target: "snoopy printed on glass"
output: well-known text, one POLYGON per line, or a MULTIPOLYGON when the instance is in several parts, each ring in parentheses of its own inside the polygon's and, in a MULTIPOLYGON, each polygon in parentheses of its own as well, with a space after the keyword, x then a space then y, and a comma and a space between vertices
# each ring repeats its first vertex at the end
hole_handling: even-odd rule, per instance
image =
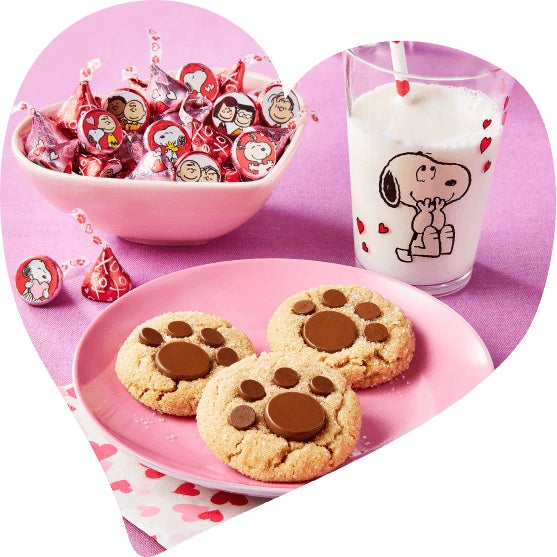
POLYGON ((468 168, 460 164, 440 162, 421 152, 408 152, 394 156, 382 170, 379 182, 379 192, 383 201, 389 206, 395 208, 401 204, 413 208, 416 214, 408 224, 409 242, 407 246, 396 247, 396 256, 402 262, 412 262, 415 257, 424 257, 435 258, 452 253, 455 241, 455 228, 447 219, 445 208, 463 197, 471 186, 471 174, 468 168))

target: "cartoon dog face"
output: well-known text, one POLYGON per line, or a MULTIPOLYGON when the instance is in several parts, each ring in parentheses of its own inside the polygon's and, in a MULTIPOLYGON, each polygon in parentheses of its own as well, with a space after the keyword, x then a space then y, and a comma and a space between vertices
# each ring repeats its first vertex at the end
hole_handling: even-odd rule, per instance
POLYGON ((52 276, 50 272, 46 267, 45 263, 39 259, 32 259, 22 270, 22 275, 28 278, 36 280, 40 283, 50 283, 52 279, 52 276))
POLYGON ((239 149, 244 150, 245 158, 249 161, 257 162, 261 162, 270 155, 272 151, 271 146, 267 143, 263 141, 257 141, 256 136, 249 134, 254 139, 238 147, 239 149))
POLYGON ((159 130, 153 135, 153 139, 156 144, 161 146, 165 146, 169 143, 173 143, 175 145, 185 145, 185 138, 182 131, 176 126, 169 126, 164 129, 159 130))
POLYGON ((89 142, 94 143, 98 143, 103 136, 104 136, 104 132, 102 129, 98 128, 94 128, 88 131, 88 138, 89 142))
POLYGON ((207 79, 207 73, 202 69, 197 69, 196 71, 190 72, 184 74, 183 79, 184 83, 188 85, 191 89, 195 91, 200 92, 203 85, 207 79))
POLYGON ((420 152, 400 154, 392 158, 381 172, 379 188, 382 199, 391 207, 396 207, 400 203, 416 208, 418 201, 438 198, 444 200, 446 205, 463 197, 469 189, 471 182, 471 173, 465 166, 454 163, 442 163, 420 152))

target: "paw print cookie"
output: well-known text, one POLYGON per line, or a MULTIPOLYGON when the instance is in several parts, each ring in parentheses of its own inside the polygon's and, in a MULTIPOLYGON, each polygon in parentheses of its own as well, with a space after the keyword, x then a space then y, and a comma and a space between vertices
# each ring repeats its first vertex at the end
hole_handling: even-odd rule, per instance
POLYGON ((267 331, 269 344, 273 351, 298 354, 311 357, 328 365, 339 371, 353 388, 358 389, 372 387, 390 380, 408 368, 413 357, 415 346, 415 336, 411 322, 397 306, 366 287, 358 285, 332 285, 322 286, 295 294, 283 302, 276 310, 269 322, 267 331))
POLYGON ((137 326, 130 334, 121 347, 117 356, 115 371, 120 381, 137 400, 149 407, 161 412, 181 416, 195 415, 199 400, 206 384, 215 373, 248 356, 255 354, 252 343, 243 332, 235 328, 226 320, 216 316, 193 311, 168 312, 152 318, 137 326))
POLYGON ((362 414, 359 400, 342 375, 316 360, 287 354, 263 353, 258 357, 254 356, 241 360, 230 367, 225 374, 218 374, 208 382, 199 404, 196 418, 200 436, 219 459, 245 475, 262 481, 281 482, 294 482, 310 480, 332 471, 344 462, 352 453, 360 433, 362 414))

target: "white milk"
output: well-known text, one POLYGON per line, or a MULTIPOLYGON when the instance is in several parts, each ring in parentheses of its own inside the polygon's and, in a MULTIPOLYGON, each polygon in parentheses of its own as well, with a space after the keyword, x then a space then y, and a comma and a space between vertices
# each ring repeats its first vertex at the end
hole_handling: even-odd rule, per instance
POLYGON ((383 85, 361 96, 354 103, 347 121, 356 260, 359 265, 415 285, 436 285, 459 279, 471 271, 474 261, 502 129, 501 116, 494 102, 482 93, 464 88, 414 82, 411 86, 411 103, 405 102, 396 93, 394 83, 383 85))

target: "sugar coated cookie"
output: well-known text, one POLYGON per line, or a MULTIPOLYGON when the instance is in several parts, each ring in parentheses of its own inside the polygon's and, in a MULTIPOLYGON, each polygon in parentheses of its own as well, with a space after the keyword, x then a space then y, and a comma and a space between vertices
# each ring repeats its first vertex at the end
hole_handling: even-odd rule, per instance
POLYGON ((339 371, 354 389, 368 388, 388 381, 408 368, 413 357, 415 346, 415 336, 412 325, 400 308, 368 288, 360 285, 327 285, 300 292, 290 297, 281 304, 268 323, 268 341, 272 350, 307 356, 323 362, 339 371))
POLYGON ((213 374, 243 358, 256 353, 248 337, 226 320, 216 316, 194 311, 183 311, 166 313, 152 318, 137 326, 130 334, 121 347, 117 356, 115 371, 121 382, 135 398, 147 406, 161 412, 181 416, 194 415, 203 389, 213 374))
POLYGON ((263 353, 259 356, 248 357, 232 365, 226 372, 215 375, 208 383, 199 402, 196 419, 200 436, 218 458, 243 474, 262 481, 281 482, 306 481, 330 472, 347 459, 354 450, 361 428, 362 412, 358 398, 341 374, 314 359, 297 355, 263 353))

